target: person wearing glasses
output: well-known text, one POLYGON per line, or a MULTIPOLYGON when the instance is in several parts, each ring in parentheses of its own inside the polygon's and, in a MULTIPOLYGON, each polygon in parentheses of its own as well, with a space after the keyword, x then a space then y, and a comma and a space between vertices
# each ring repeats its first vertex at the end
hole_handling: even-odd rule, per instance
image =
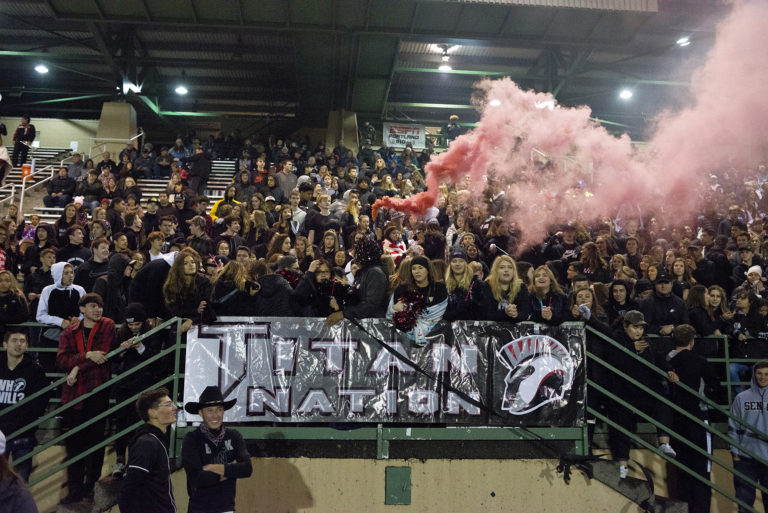
POLYGON ((118 503, 121 513, 177 513, 170 476, 171 468, 168 450, 170 439, 170 431, 168 427, 176 422, 176 412, 178 408, 170 397, 167 389, 159 388, 142 393, 136 403, 136 409, 145 424, 139 427, 130 443, 126 477, 122 485, 118 499, 118 503))

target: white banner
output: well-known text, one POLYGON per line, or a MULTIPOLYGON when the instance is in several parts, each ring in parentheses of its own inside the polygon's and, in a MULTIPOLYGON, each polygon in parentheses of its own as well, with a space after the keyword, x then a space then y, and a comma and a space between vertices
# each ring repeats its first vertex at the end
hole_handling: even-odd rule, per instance
POLYGON ((425 125, 411 124, 389 123, 385 122, 383 125, 383 139, 387 146, 404 148, 409 142, 414 149, 420 149, 425 147, 425 125))

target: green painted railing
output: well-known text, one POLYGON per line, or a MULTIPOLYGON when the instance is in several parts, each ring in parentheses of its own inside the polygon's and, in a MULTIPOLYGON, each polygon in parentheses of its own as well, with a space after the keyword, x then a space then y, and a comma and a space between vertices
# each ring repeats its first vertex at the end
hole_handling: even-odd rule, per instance
MULTIPOLYGON (((663 395, 659 394, 646 385, 596 355, 587 348, 587 358, 611 372, 614 378, 622 379, 669 407, 678 415, 682 415, 706 431, 738 449, 743 454, 765 463, 759 456, 728 436, 689 412, 683 409, 663 395)), ((681 442, 698 454, 707 458, 730 473, 753 485, 762 492, 768 494, 768 490, 759 483, 737 470, 730 464, 720 460, 676 432, 669 426, 664 425, 650 415, 636 409, 627 398, 620 398, 588 377, 588 386, 610 398, 659 429, 667 433, 677 442, 681 442)), ((635 434, 620 426, 594 408, 588 407, 588 412, 596 418, 617 429, 636 443, 650 450, 665 460, 717 492, 729 500, 753 512, 758 511, 743 502, 722 487, 703 477, 675 459, 668 456, 635 434)), ((617 350, 624 353, 654 372, 661 379, 668 380, 668 374, 591 326, 587 326, 587 331, 597 336, 617 350)), ((718 411, 745 428, 758 432, 757 428, 732 415, 727 407, 718 404, 681 382, 672 385, 697 398, 697 400, 718 411)))
MULTIPOLYGON (((13 462, 21 463, 75 435, 92 424, 108 418, 121 408, 132 403, 144 392, 171 383, 173 397, 177 399, 179 390, 179 380, 183 378, 180 374, 181 351, 183 347, 181 343, 181 325, 183 320, 179 318, 172 318, 155 327, 149 331, 136 337, 133 342, 133 345, 159 332, 176 326, 176 343, 130 369, 112 378, 85 394, 76 398, 65 405, 55 408, 31 423, 16 431, 7 435, 9 440, 30 428, 36 427, 102 391, 106 390, 122 380, 170 355, 174 356, 174 374, 154 383, 150 383, 141 391, 115 405, 78 426, 67 431, 47 442, 38 446, 30 453, 13 462)), ((30 486, 41 482, 92 453, 105 447, 124 435, 129 433, 142 423, 138 421, 136 424, 119 432, 92 446, 88 450, 57 465, 30 481, 30 486)), ((66 382, 66 377, 62 377, 49 385, 19 402, 0 411, 0 417, 10 414, 18 408, 21 408, 43 395, 47 394, 66 382)), ((126 350, 121 346, 107 354, 108 359, 126 350)), ((171 437, 171 452, 175 450, 176 439, 171 437)), ((37 351, 33 347, 30 351, 37 351)))

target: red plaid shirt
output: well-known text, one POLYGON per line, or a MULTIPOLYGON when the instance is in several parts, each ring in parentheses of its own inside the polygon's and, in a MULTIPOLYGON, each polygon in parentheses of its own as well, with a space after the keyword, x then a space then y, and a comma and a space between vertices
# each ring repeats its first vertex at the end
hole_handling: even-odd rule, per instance
MULTIPOLYGON (((117 341, 115 324, 111 319, 104 317, 94 325, 89 334, 88 341, 84 340, 81 321, 73 322, 61 335, 57 355, 57 366, 68 374, 75 366, 79 367, 76 383, 71 386, 62 384, 61 403, 65 404, 82 395, 89 392, 110 379, 111 373, 110 362, 100 365, 85 357, 86 353, 90 351, 102 351, 106 354, 117 347, 117 341)), ((72 408, 80 410, 83 406, 82 402, 72 408)))

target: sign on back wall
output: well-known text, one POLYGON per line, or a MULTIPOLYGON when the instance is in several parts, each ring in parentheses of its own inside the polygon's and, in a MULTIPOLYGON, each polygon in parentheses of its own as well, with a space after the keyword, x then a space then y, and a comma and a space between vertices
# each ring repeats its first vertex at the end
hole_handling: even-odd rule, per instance
MULTIPOLYGON (((381 318, 360 320, 363 330, 346 321, 328 328, 321 318, 255 318, 225 317, 210 325, 192 328, 187 338, 184 402, 197 401, 205 386, 219 385, 226 399, 236 398, 238 403, 224 414, 227 422, 341 422, 482 424, 568 426, 580 425, 584 415, 584 329, 580 323, 566 323, 558 328, 528 323, 510 325, 477 321, 441 323, 429 336, 425 347, 413 347, 406 337, 381 318)), ((201 420, 196 415, 187 420, 201 420)))
POLYGON ((402 148, 410 143, 414 149, 420 149, 425 147, 425 125, 411 124, 391 123, 385 122, 383 125, 383 141, 388 147, 402 148))

